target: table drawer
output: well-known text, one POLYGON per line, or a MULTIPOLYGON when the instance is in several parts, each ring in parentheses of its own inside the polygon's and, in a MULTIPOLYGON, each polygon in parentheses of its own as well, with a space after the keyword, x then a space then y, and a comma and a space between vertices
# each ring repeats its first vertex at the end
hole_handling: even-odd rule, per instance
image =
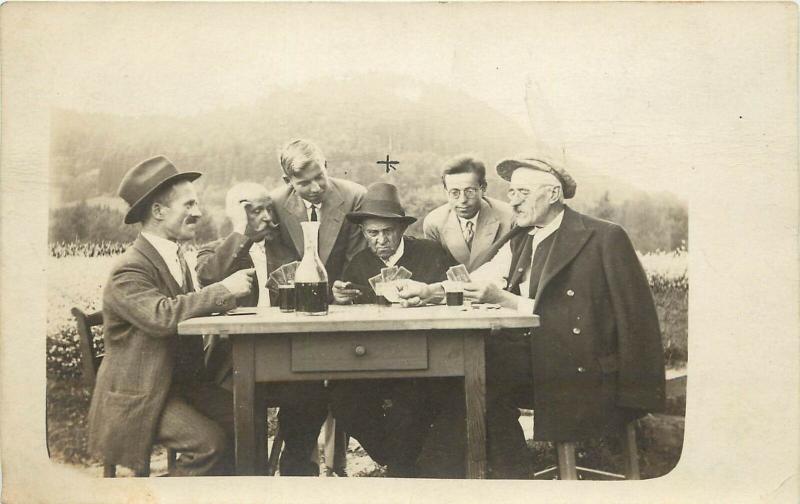
POLYGON ((291 368, 293 372, 395 370, 423 370, 428 368, 428 348, 427 335, 401 332, 392 333, 346 334, 299 334, 291 336, 291 368))

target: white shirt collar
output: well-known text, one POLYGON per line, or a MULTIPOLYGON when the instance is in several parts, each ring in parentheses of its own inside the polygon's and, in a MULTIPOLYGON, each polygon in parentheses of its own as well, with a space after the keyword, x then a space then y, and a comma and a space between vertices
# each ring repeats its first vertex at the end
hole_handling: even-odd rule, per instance
MULTIPOLYGON (((141 234, 156 250, 166 264, 171 274, 179 286, 183 286, 183 275, 178 257, 178 251, 179 245, 175 242, 142 230, 141 234)), ((197 282, 193 276, 193 280, 197 286, 197 282)), ((190 275, 192 267, 187 264, 190 269, 190 275)))
POLYGON ((563 208, 551 222, 544 226, 540 228, 536 228, 529 231, 529 234, 534 235, 534 239, 538 242, 542 241, 557 230, 558 230, 560 226, 563 219, 564 212, 563 208))
POLYGON ((314 204, 302 198, 300 198, 302 201, 307 210, 310 210, 312 206, 319 210, 321 209, 321 204, 314 204))
POLYGON ((177 258, 178 247, 179 247, 177 243, 172 241, 148 232, 142 231, 141 233, 153 246, 168 264, 170 259, 177 258))
POLYGON ((477 226, 477 222, 480 211, 479 210, 472 218, 466 219, 459 216, 457 216, 461 226, 462 230, 466 230, 466 223, 468 222, 472 222, 473 226, 473 230, 475 230, 477 226))
POLYGON ((403 255, 404 251, 404 238, 401 238, 401 241, 399 245, 394 254, 387 259, 382 261, 388 266, 395 266, 400 259, 403 255))

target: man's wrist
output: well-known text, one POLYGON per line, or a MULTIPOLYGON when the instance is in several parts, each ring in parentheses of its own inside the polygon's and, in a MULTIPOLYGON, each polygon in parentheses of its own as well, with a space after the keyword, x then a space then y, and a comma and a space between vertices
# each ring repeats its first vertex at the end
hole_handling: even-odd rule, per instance
POLYGON ((426 285, 423 294, 424 295, 422 301, 426 303, 437 303, 444 299, 444 286, 440 283, 436 283, 432 284, 426 285))

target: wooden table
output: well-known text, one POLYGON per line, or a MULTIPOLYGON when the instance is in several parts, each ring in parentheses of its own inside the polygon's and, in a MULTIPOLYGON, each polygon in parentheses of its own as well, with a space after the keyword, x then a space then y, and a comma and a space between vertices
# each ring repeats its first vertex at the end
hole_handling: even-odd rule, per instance
POLYGON ((539 324, 538 317, 504 309, 489 310, 472 308, 466 311, 446 306, 432 306, 409 308, 356 305, 352 306, 331 306, 327 316, 300 316, 294 313, 282 313, 276 308, 254 309, 255 314, 193 318, 179 324, 178 333, 184 335, 228 335, 233 347, 235 440, 236 472, 240 475, 260 474, 266 457, 266 437, 263 407, 255 402, 255 383, 276 381, 442 377, 464 376, 467 420, 467 477, 484 478, 486 473, 485 378, 484 338, 494 336, 502 329, 528 331, 539 324))

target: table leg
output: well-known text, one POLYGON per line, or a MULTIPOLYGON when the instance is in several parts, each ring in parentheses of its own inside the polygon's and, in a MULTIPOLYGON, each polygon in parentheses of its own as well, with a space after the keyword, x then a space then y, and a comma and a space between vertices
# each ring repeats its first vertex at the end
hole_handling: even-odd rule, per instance
POLYGON ((257 443, 256 439, 254 346, 254 338, 250 335, 232 336, 233 369, 234 409, 235 448, 236 475, 254 475, 256 471, 257 443))
POLYGON ((467 471, 466 477, 474 479, 485 479, 487 467, 486 450, 486 400, 484 337, 481 333, 473 332, 464 335, 464 371, 466 411, 467 455, 466 465, 467 471))

